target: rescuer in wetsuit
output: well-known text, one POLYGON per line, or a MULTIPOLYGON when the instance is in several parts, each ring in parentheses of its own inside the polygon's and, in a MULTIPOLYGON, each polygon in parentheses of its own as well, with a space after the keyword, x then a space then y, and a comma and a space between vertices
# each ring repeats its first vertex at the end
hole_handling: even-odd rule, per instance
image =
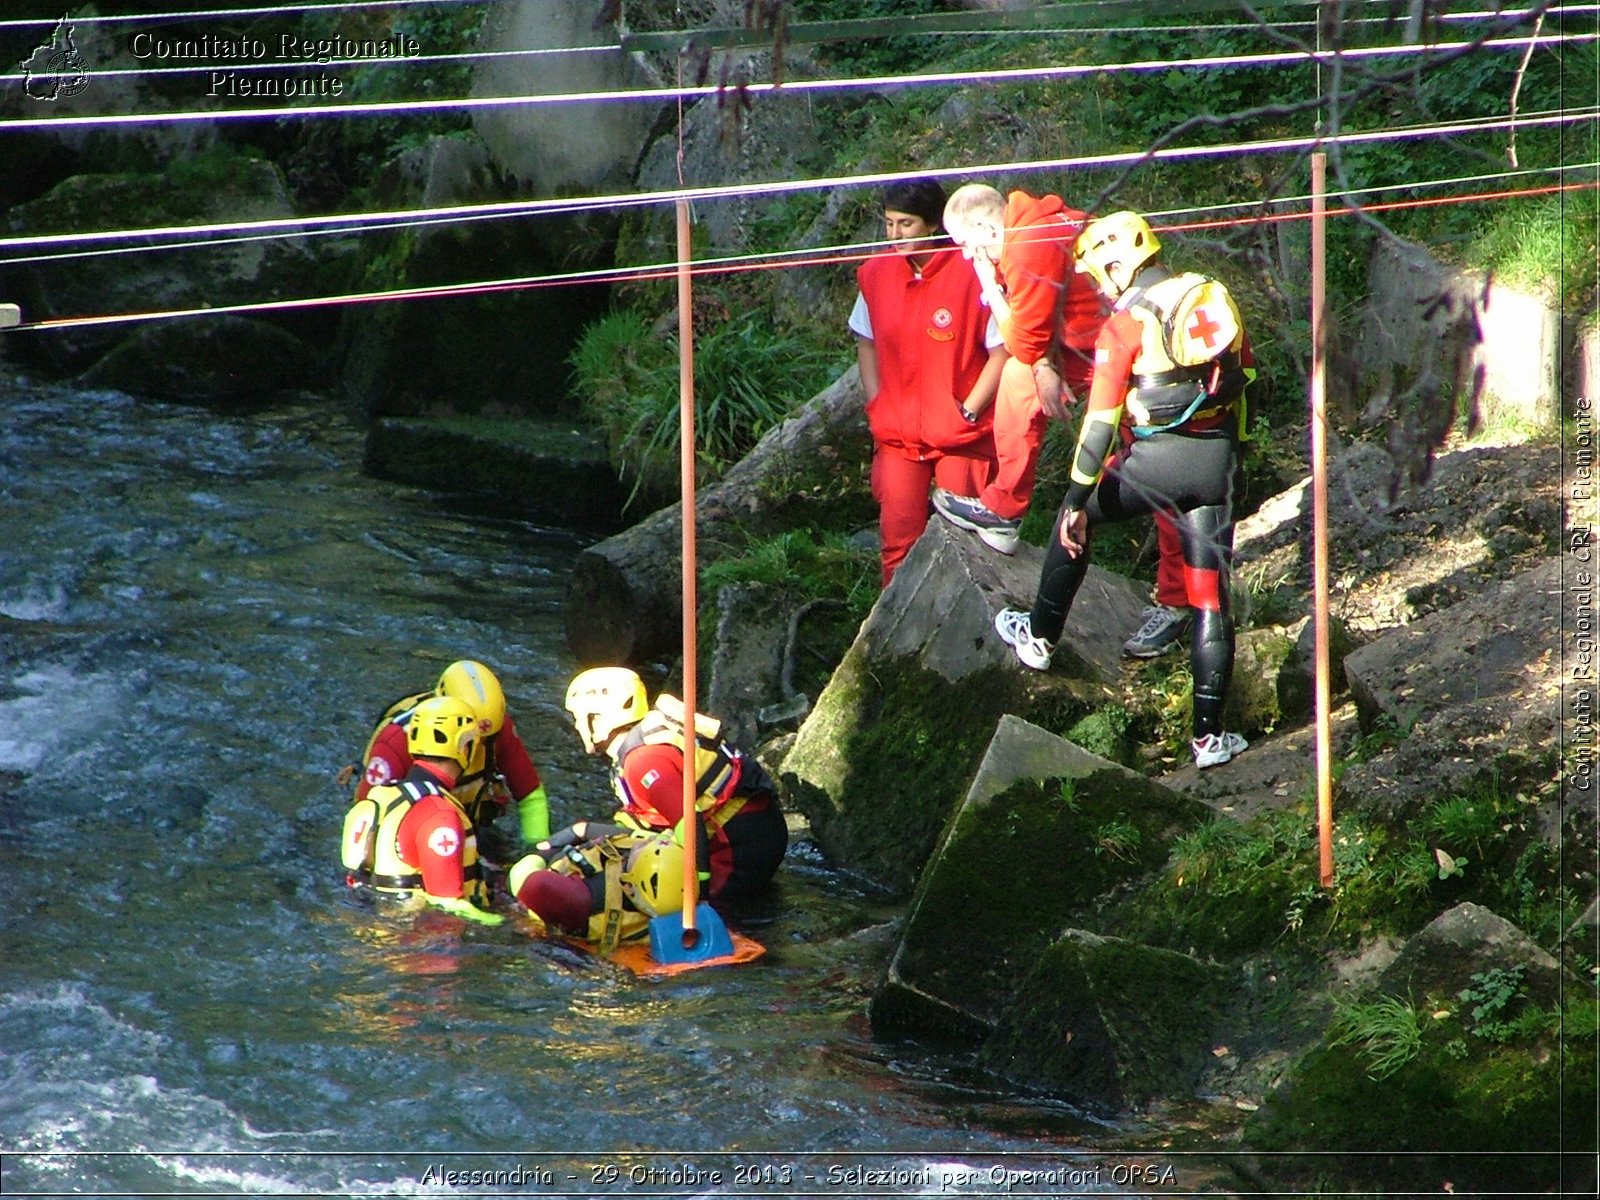
POLYGON ((1231 298, 1219 282, 1200 275, 1174 273, 1159 259, 1160 243, 1142 215, 1122 211, 1090 222, 1079 236, 1074 252, 1077 269, 1089 275, 1114 309, 1096 338, 1094 374, 1074 453, 1069 484, 1048 543, 1032 611, 1005 609, 996 617, 996 630, 1028 667, 1045 670, 1088 565, 1095 526, 1160 511, 1173 515, 1181 537, 1188 600, 1196 615, 1191 658, 1194 687, 1192 751, 1198 768, 1219 766, 1247 748, 1245 738, 1222 729, 1222 711, 1233 667, 1234 639, 1228 580, 1232 548, 1231 486, 1238 454, 1240 411, 1245 386, 1254 375, 1248 343, 1231 298))

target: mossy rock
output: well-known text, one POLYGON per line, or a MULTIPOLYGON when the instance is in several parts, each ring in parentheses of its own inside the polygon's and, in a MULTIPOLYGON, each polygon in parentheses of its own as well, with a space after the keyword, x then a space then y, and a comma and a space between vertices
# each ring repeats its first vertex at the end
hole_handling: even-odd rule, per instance
POLYGON ((1072 929, 1035 958, 978 1055, 979 1065, 1014 1083, 1065 1097, 1095 1110, 1111 1111, 1143 1106, 1156 1097, 1187 1096, 1202 1077, 1220 1015, 1232 989, 1228 970, 1177 953, 1072 929))
POLYGON ((1226 955, 1247 953, 1269 944, 1284 934, 1297 887, 1288 873, 1254 872, 1242 880, 1195 882, 1169 874, 1153 881, 1119 913, 1113 925, 1118 933, 1157 945, 1202 954, 1226 955))
POLYGON ((1280 691, 1280 679, 1295 650, 1295 640, 1281 627, 1273 626, 1243 631, 1237 635, 1234 669, 1225 703, 1224 724, 1226 728, 1254 737, 1289 721, 1302 719, 1305 714, 1285 711, 1280 691))
POLYGON ((368 431, 363 468, 368 475, 418 486, 474 495, 498 506, 530 514, 555 524, 608 532, 620 526, 624 491, 609 467, 603 442, 594 434, 566 422, 452 417, 448 418, 395 418, 376 421, 368 431))
POLYGON ((1013 692, 1016 673, 994 668, 956 684, 909 661, 870 661, 860 642, 849 650, 821 696, 784 765, 783 779, 795 804, 809 819, 818 842, 846 869, 890 893, 905 897, 976 768, 998 719, 1013 692))
MULTIPOLYGON (((1203 820, 1204 807, 1126 769, 1057 742, 1078 758, 1080 767, 1071 778, 1022 779, 989 798, 971 794, 921 880, 883 996, 903 987, 934 997, 985 1025, 993 1022, 1013 994, 1019 978, 1065 928, 1096 924, 1107 898, 1155 872, 1167 859, 1173 834, 1203 820), (982 913, 981 933, 974 932, 973 913, 982 913)), ((890 1008, 874 1004, 874 1027, 885 1028, 890 1008)), ((997 747, 1006 735, 1004 727, 994 740, 997 747)))
POLYGON ((1320 1046, 1303 1060, 1292 1077, 1247 1123, 1243 1140, 1252 1151, 1307 1151, 1307 1158, 1265 1156, 1258 1165, 1273 1183, 1284 1187, 1335 1178, 1339 1184, 1376 1185, 1399 1191, 1439 1192, 1447 1180, 1455 1191, 1595 1194, 1597 1040, 1590 1007, 1589 1028, 1570 1031, 1561 1043, 1549 1036, 1496 1046, 1464 1032, 1455 1021, 1435 1021, 1423 1012, 1424 1036, 1419 1055, 1386 1078, 1374 1079, 1364 1058, 1352 1046, 1320 1046), (1335 1160, 1312 1157, 1331 1150, 1340 1152, 1335 1160))

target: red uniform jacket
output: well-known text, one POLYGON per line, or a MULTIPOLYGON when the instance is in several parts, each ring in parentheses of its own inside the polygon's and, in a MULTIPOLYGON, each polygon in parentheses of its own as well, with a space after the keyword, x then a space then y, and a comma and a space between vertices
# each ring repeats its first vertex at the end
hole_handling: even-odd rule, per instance
MULTIPOLYGON (((372 787, 404 779, 413 763, 408 747, 407 726, 391 721, 384 726, 375 739, 356 790, 356 799, 364 798, 372 787)), ((519 800, 540 786, 540 775, 525 745, 516 733, 512 716, 507 712, 501 731, 492 740, 493 765, 504 775, 513 798, 519 800)))
MULTIPOLYGON (((400 859, 421 872, 424 893, 446 899, 464 897, 463 850, 466 833, 456 806, 445 796, 430 795, 413 804, 401 821, 396 834, 396 844, 400 859)), ((442 786, 450 787, 446 779, 435 774, 427 762, 416 765, 416 770, 426 773, 442 786)))
POLYGON ((988 411, 973 425, 962 420, 958 407, 976 383, 990 356, 984 341, 990 314, 981 302, 979 282, 956 248, 936 250, 919 278, 904 255, 891 251, 874 256, 859 266, 856 277, 869 314, 880 379, 879 394, 869 397, 866 410, 873 438, 880 444, 903 448, 921 459, 930 450, 948 450, 990 437, 991 420, 988 411))
MULTIPOLYGON (((617 767, 628 793, 643 800, 667 822, 666 828, 674 827, 683 817, 683 752, 674 746, 662 743, 647 743, 630 750, 617 767)), ((707 893, 714 897, 720 893, 733 869, 733 848, 725 831, 719 829, 709 837, 710 877, 707 893)), ((743 808, 731 820, 736 822, 747 813, 754 813, 767 808, 770 802, 764 793, 749 795, 743 808)), ((627 810, 637 817, 650 819, 652 815, 634 809, 630 806, 627 810)))

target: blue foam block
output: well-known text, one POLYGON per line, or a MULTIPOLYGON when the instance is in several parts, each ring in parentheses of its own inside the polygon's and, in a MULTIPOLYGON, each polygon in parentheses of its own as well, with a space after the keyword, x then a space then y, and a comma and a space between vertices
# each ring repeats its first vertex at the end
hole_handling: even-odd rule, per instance
POLYGON ((699 936, 695 945, 687 949, 683 944, 684 925, 681 913, 666 914, 651 920, 649 929, 652 959, 660 963, 696 962, 732 954, 734 950, 732 939, 722 918, 708 903, 702 902, 695 909, 695 926, 699 936))

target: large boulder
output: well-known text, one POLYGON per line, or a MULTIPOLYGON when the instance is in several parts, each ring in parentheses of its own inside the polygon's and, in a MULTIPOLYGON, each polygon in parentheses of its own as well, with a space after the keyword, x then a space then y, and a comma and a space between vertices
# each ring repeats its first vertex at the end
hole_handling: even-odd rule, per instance
MULTIPOLYGON (((596 233, 588 217, 569 215, 414 226, 368 235, 362 273, 353 289, 375 293, 462 287, 462 293, 355 305, 345 308, 340 331, 344 349, 343 378, 346 392, 372 417, 517 412, 549 417, 575 410, 568 393, 566 359, 584 324, 603 304, 604 289, 592 284, 482 288, 482 280, 530 280, 604 261, 609 238, 596 233)), ((516 183, 501 172, 486 147, 472 136, 437 136, 397 154, 379 173, 373 188, 381 204, 390 209, 445 207, 518 200, 516 183)))
POLYGON ((1364 731, 1383 727, 1402 739, 1386 759, 1356 765, 1346 775, 1344 789, 1393 815, 1405 816, 1421 802, 1491 782, 1500 760, 1507 754, 1522 762, 1556 764, 1564 725, 1562 643, 1580 617, 1577 593, 1563 585, 1563 560, 1554 559, 1472 600, 1428 616, 1358 649, 1345 659, 1345 669, 1364 731), (1386 783, 1368 782, 1367 775, 1381 775, 1386 783))
POLYGON ((1503 419, 1534 428, 1552 429, 1561 417, 1559 367, 1564 349, 1559 309, 1548 298, 1511 289, 1480 272, 1446 267, 1420 246, 1395 239, 1379 239, 1370 264, 1368 298, 1355 348, 1363 374, 1398 393, 1430 375, 1442 381, 1455 377, 1456 365, 1442 360, 1464 328, 1477 341, 1462 348, 1469 357, 1469 370, 1480 370, 1484 376, 1483 410, 1489 420, 1503 419))
MULTIPOLYGON (((881 1032, 941 1032, 972 1037, 987 1035, 1013 1003, 1023 976, 1066 927, 1098 923, 1105 898, 1161 868, 1172 836, 1207 819, 1210 810, 1127 768, 1094 755, 1057 734, 1012 715, 1003 715, 916 886, 899 944, 872 1007, 873 1027, 881 1032)), ((1038 1019, 1013 1011, 1017 1029, 1038 1019)), ((943 808, 920 796, 921 808, 939 813, 943 808)), ((951 692, 963 686, 956 680, 942 685, 951 692)))
POLYGON ((273 323, 248 317, 226 316, 181 322, 143 324, 77 378, 80 385, 191 403, 270 396, 274 393, 317 389, 323 381, 322 365, 317 355, 303 341, 273 323))
POLYGON ((1029 1090, 1043 1090, 1095 1111, 1114 1113, 1139 1108, 1156 1099, 1189 1096, 1204 1076, 1233 984, 1232 971, 1178 952, 1073 929, 1022 966, 1020 982, 977 1056, 978 1065, 1029 1090))
POLYGON ((611 468, 604 440, 594 432, 551 416, 512 421, 467 417, 395 418, 373 421, 366 439, 363 469, 369 475, 426 488, 475 495, 509 511, 516 511, 548 524, 605 533, 619 527, 626 494, 611 468))
MULTIPOLYGON (((292 226, 270 239, 243 239, 217 245, 182 247, 167 242, 141 253, 50 259, 21 265, 7 278, 30 321, 213 308, 312 295, 313 257, 292 226)), ((267 160, 231 155, 214 155, 181 171, 71 176, 35 200, 10 209, 8 227, 17 235, 262 220, 290 221, 295 215, 281 171, 267 160)), ((156 346, 143 326, 108 323, 38 331, 24 345, 61 373, 83 372, 126 342, 125 361, 159 354, 182 359, 191 347, 201 361, 216 357, 210 349, 228 338, 207 327, 215 318, 196 316, 173 325, 156 346)), ((270 321, 291 335, 314 344, 318 337, 316 323, 285 317, 270 321)), ((302 386, 318 386, 318 378, 299 380, 302 386)))
POLYGON ((1247 1124, 1244 1140, 1252 1150, 1275 1152, 1257 1165, 1277 1185, 1315 1179, 1321 1155, 1338 1151, 1342 1183, 1380 1184, 1400 1192, 1439 1190, 1595 1194, 1597 1035, 1593 985, 1561 974, 1559 966, 1516 927, 1480 906, 1463 904, 1444 913, 1412 938, 1383 973, 1375 991, 1355 1002, 1320 1045, 1300 1060, 1247 1124))
POLYGON ((999 716, 1009 712, 1063 734, 1097 711, 1120 708, 1120 643, 1145 603, 1141 587, 1092 565, 1070 617, 1050 672, 1022 668, 994 630, 992 617, 1003 606, 1027 603, 1036 588, 1042 551, 1026 545, 1010 558, 990 552, 976 538, 933 520, 876 604, 843 661, 821 693, 783 764, 782 777, 794 804, 808 817, 818 842, 835 862, 892 894, 906 896, 962 795, 951 784, 973 778, 999 716))
MULTIPOLYGON (((660 99, 636 101, 610 99, 583 102, 514 104, 473 109, 473 127, 502 169, 539 195, 588 194, 627 190, 644 146, 665 102, 660 99)), ((479 50, 487 54, 473 72, 473 97, 591 96, 641 90, 661 83, 642 59, 616 49, 617 31, 595 19, 603 6, 583 0, 519 0, 492 5, 479 35, 479 50)))

